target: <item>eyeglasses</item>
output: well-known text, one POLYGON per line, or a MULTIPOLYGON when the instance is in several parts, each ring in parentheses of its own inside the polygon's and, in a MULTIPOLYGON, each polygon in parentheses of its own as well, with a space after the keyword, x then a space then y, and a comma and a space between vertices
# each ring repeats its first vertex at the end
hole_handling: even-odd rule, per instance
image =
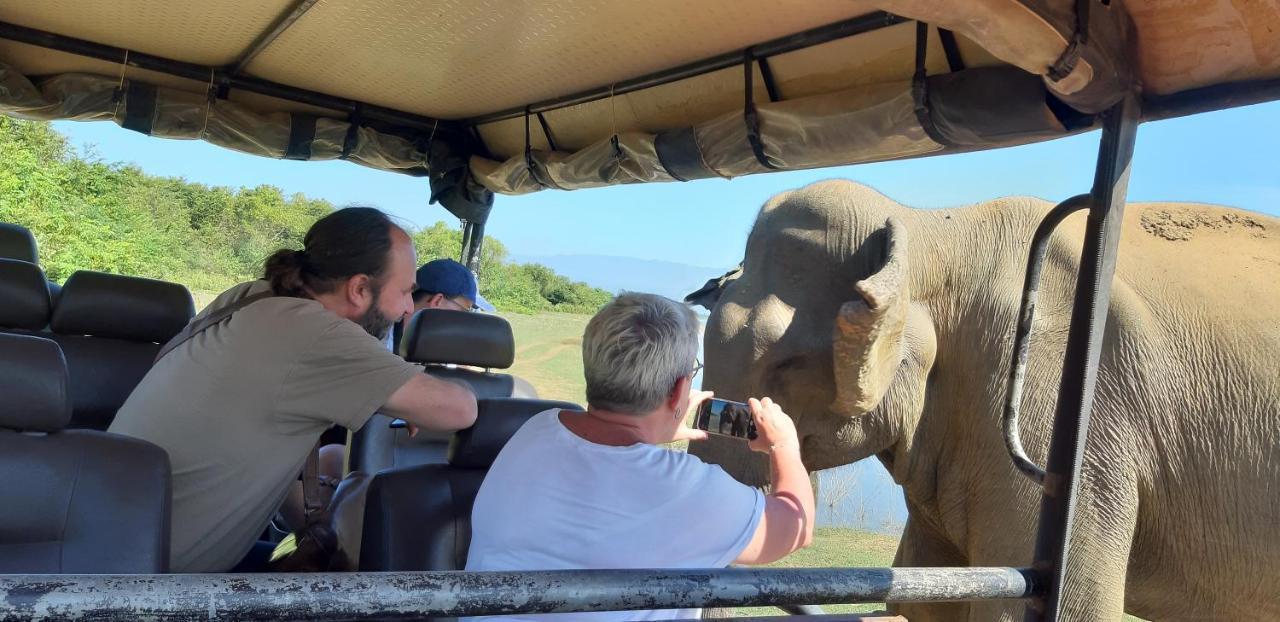
POLYGON ((447 297, 443 299, 456 308, 461 311, 469 312, 473 312, 477 311, 477 307, 473 306, 469 306, 459 302, 455 299, 447 297))
POLYGON ((689 375, 690 378, 694 378, 704 367, 703 363, 695 357, 695 365, 692 371, 689 375))

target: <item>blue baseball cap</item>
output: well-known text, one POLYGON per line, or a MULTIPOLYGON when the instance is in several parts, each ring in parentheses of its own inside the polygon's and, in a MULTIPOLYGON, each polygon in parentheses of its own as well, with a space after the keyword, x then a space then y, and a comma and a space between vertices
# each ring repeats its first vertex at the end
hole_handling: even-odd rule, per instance
POLYGON ((433 294, 438 293, 450 297, 462 296, 470 300, 480 309, 489 312, 495 311, 494 307, 479 294, 477 281, 471 271, 462 264, 452 259, 437 259, 423 265, 416 272, 417 290, 433 294))

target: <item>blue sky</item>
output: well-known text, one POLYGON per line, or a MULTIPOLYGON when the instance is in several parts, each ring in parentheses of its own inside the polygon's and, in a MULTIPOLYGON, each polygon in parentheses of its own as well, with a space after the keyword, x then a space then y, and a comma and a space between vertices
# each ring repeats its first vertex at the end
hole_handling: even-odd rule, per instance
MULTIPOLYGON (((499 196, 487 230, 519 255, 597 254, 666 260, 718 269, 738 263, 756 210, 770 195, 820 179, 847 178, 874 186, 897 201, 917 207, 947 207, 1011 195, 1033 195, 1057 201, 1090 188, 1099 132, 1093 132, 1061 140, 995 151, 818 170, 758 175, 735 179, 625 186, 572 192, 548 191, 517 197, 499 196)), ((1140 130, 1129 194, 1131 200, 1171 200, 1219 203, 1280 216, 1280 102, 1146 124, 1140 130)), ((152 139, 106 123, 67 122, 53 124, 78 146, 90 145, 103 160, 134 162, 147 172, 217 185, 252 186, 265 183, 345 205, 355 203, 376 205, 420 227, 454 219, 440 207, 427 205, 428 192, 425 180, 372 170, 346 162, 295 162, 248 156, 200 142, 152 139)))

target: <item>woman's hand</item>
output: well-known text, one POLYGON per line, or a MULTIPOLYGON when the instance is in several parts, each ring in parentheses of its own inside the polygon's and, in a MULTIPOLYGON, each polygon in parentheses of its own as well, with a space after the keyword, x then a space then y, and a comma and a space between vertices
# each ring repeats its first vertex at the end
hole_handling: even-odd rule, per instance
POLYGON ((715 393, 708 391, 691 391, 688 406, 685 412, 685 415, 675 433, 672 441, 696 441, 705 440, 709 437, 706 431, 694 429, 689 427, 689 423, 700 405, 708 399, 712 398, 715 393))

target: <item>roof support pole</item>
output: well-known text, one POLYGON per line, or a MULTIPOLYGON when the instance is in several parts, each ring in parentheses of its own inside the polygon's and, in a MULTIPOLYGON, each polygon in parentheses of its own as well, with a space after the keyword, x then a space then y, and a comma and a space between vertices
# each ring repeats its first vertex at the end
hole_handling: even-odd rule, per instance
POLYGON ((1071 560, 1072 529, 1076 518, 1084 456, 1114 272, 1136 134, 1141 113, 1137 95, 1131 93, 1104 114, 1104 123, 1079 271, 1043 487, 1042 505, 1033 567, 1045 588, 1043 595, 1029 603, 1025 619, 1029 622, 1055 622, 1062 617, 1063 586, 1068 584, 1069 574, 1088 562, 1083 559, 1071 560))
MULTIPOLYGON (((543 112, 547 112, 617 96, 729 68, 741 64, 747 49, 732 51, 638 77, 598 86, 592 89, 467 119, 466 123, 480 125, 543 112)), ((904 23, 911 20, 886 12, 878 11, 749 46, 752 56, 759 59, 775 56, 904 23)))
POLYGON ((252 42, 248 48, 244 51, 232 66, 230 73, 235 74, 243 73, 248 64, 316 4, 320 0, 296 0, 290 8, 285 12, 252 42))
POLYGON ((207 85, 212 77, 214 82, 232 88, 351 114, 359 107, 364 118, 426 131, 453 129, 452 122, 360 102, 248 76, 231 74, 219 68, 180 61, 34 29, 0 21, 0 38, 115 63, 126 63, 131 66, 193 80, 207 85))
POLYGON ((479 275, 479 263, 484 240, 485 223, 464 220, 463 231, 462 263, 475 274, 479 275))

